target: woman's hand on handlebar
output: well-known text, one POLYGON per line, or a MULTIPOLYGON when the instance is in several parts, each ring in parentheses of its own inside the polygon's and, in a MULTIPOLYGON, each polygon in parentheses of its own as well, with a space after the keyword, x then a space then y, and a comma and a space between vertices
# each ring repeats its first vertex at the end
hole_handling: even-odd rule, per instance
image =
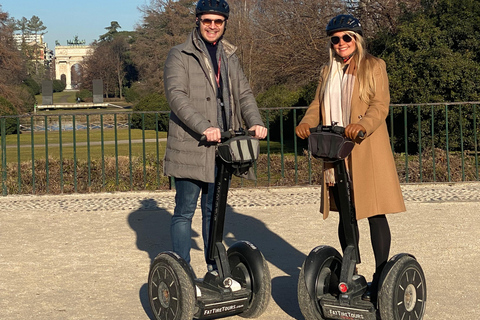
POLYGON ((344 135, 348 138, 352 140, 358 139, 356 138, 360 136, 359 135, 360 131, 363 132, 362 138, 366 134, 366 130, 363 126, 359 124, 353 123, 354 124, 349 124, 345 129, 344 135))
POLYGON ((298 137, 302 139, 305 139, 309 137, 310 133, 310 125, 306 123, 300 123, 296 128, 295 130, 298 137))
POLYGON ((208 127, 203 133, 203 134, 206 138, 206 141, 211 142, 221 142, 221 133, 219 128, 212 127, 208 127))
POLYGON ((267 135, 267 128, 264 127, 259 125, 254 125, 248 130, 250 131, 254 131, 255 133, 254 138, 260 139, 264 139, 267 135))

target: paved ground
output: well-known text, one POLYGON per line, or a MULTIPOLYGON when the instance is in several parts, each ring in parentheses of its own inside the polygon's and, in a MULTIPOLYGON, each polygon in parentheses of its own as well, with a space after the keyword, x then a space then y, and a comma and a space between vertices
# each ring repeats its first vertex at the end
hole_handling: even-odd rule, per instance
MULTIPOLYGON (((150 262, 159 251, 170 249, 169 224, 174 205, 172 192, 163 192, 44 196, 10 196, 0 199, 3 210, 0 215, 0 319, 150 319, 146 283, 150 262)), ((428 286, 427 311, 424 320, 480 319, 478 280, 480 276, 478 264, 480 260, 480 184, 475 184, 402 185, 408 212, 389 216, 393 240, 391 253, 408 252, 415 255, 425 271, 428 286)), ((337 221, 335 215, 323 222, 319 213, 319 188, 300 188, 240 189, 230 191, 225 241, 227 246, 240 239, 250 240, 260 248, 268 261, 272 278, 272 299, 267 310, 259 319, 303 319, 298 306, 296 291, 299 268, 310 250, 321 243, 338 247, 336 236, 337 221)), ((359 268, 360 274, 371 275, 373 268, 373 259, 366 222, 360 221, 362 263, 359 268)), ((195 233, 193 241, 192 263, 198 275, 204 272, 201 235, 195 233)), ((196 214, 194 222, 195 231, 200 232, 200 214, 196 214)))

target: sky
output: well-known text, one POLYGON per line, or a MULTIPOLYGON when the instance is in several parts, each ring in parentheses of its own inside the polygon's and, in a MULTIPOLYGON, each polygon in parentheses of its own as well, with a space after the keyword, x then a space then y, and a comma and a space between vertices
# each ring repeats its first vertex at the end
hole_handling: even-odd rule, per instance
POLYGON ((0 0, 1 10, 8 13, 10 18, 12 17, 18 20, 24 17, 29 19, 34 15, 38 16, 43 23, 47 28, 47 32, 44 36, 44 40, 52 51, 55 47, 55 41, 58 40, 61 45, 67 45, 67 40, 73 40, 76 35, 79 40, 85 40, 87 45, 96 40, 98 40, 99 36, 107 32, 105 28, 110 26, 111 21, 117 21, 122 28, 117 31, 134 31, 135 25, 140 23, 142 18, 142 13, 138 8, 150 4, 150 0, 0 0))

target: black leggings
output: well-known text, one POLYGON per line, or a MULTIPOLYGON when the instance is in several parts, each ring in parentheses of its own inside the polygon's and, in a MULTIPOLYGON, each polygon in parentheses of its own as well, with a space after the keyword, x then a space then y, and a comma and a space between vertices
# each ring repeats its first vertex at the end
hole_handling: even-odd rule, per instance
MULTIPOLYGON (((376 267, 375 271, 375 275, 379 275, 388 260, 391 242, 391 237, 389 225, 385 214, 369 217, 368 219, 370 230, 371 241, 374 254, 376 267)), ((338 231, 339 240, 343 251, 347 248, 344 231, 342 225, 342 220, 340 215, 338 231)), ((337 186, 333 186, 332 191, 335 203, 339 203, 340 202, 337 186)), ((357 236, 357 240, 359 240, 358 228, 356 228, 357 236)))
MULTIPOLYGON (((391 242, 391 236, 388 222, 385 215, 383 214, 367 218, 368 219, 370 230, 371 241, 375 259, 376 267, 375 273, 380 274, 387 261, 388 260, 391 242)), ((339 239, 343 251, 346 247, 345 235, 342 226, 342 220, 340 219, 338 231, 339 239)), ((359 239, 358 234, 356 239, 359 239)))

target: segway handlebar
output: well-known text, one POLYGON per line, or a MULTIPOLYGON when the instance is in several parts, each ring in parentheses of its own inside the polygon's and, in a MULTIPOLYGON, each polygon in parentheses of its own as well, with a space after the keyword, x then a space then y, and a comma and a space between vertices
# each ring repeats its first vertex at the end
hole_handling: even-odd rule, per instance
MULTIPOLYGON (((255 136, 255 131, 251 130, 246 131, 242 129, 236 131, 232 130, 221 132, 221 139, 222 141, 225 140, 238 136, 246 135, 251 136, 255 136)), ((202 135, 200 139, 200 141, 205 142, 207 141, 205 135, 202 135)))
MULTIPOLYGON (((335 133, 341 135, 343 135, 345 131, 345 129, 344 127, 335 125, 331 126, 326 126, 320 125, 318 126, 313 128, 309 128, 311 133, 316 132, 330 132, 335 133)), ((364 138, 364 133, 363 131, 359 131, 358 136, 358 138, 364 138)))

